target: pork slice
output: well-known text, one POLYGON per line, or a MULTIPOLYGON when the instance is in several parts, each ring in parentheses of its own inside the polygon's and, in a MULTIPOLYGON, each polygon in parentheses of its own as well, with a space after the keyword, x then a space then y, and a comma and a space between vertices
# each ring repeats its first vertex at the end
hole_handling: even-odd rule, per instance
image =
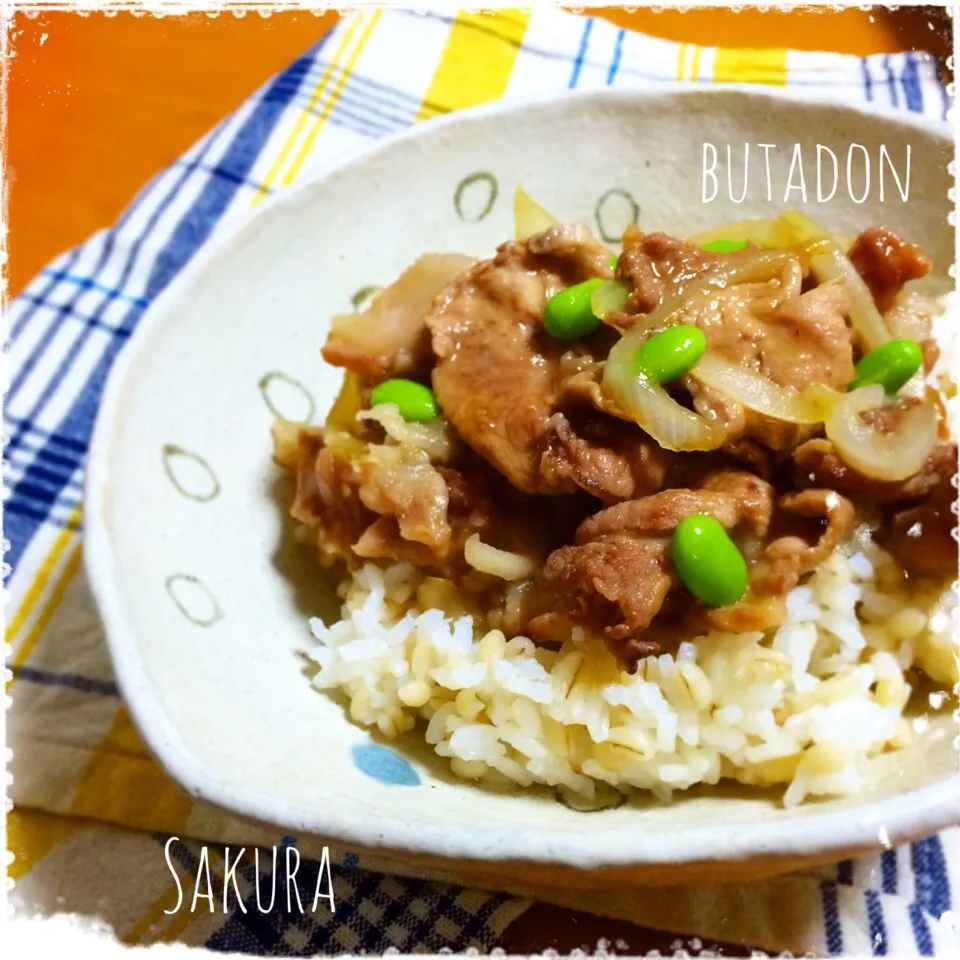
MULTIPOLYGON (((783 387, 800 390, 815 381, 842 390, 855 376, 852 336, 845 319, 849 306, 848 294, 843 284, 831 282, 784 301, 770 310, 767 293, 757 297, 741 295, 736 286, 719 299, 719 311, 715 314, 703 314, 698 323, 705 335, 709 349, 736 365, 750 369, 783 387)), ((702 414, 724 425, 729 443, 741 437, 756 439, 772 450, 790 450, 809 436, 813 428, 795 425, 759 414, 699 388, 704 397, 694 390, 694 406, 702 414)))
POLYGON ((401 533, 397 519, 392 516, 380 516, 375 519, 363 532, 352 546, 352 552, 357 556, 364 559, 381 559, 394 563, 407 562, 419 567, 434 568, 438 566, 438 558, 436 552, 424 544, 405 539, 401 533))
POLYGON ((493 259, 481 262, 456 281, 438 301, 427 320, 437 361, 431 376, 439 405, 462 439, 509 480, 514 487, 526 493, 564 494, 577 488, 573 481, 555 475, 546 479, 539 470, 556 404, 555 391, 562 346, 542 333, 541 320, 547 298, 585 274, 596 273, 594 260, 586 255, 584 243, 562 242, 557 228, 551 228, 523 243, 512 241, 501 246, 493 259), (551 252, 532 254, 532 248, 551 252))
POLYGON ((622 533, 637 536, 668 536, 674 531, 682 519, 695 514, 705 514, 714 518, 726 529, 731 529, 739 522, 740 516, 737 501, 726 493, 682 489, 663 491, 643 498, 616 504, 587 519, 577 530, 575 544, 583 545, 599 538, 622 533))
POLYGON ((298 458, 294 472, 295 493, 290 512, 293 518, 317 531, 317 542, 322 556, 328 560, 343 560, 350 566, 352 562, 351 546, 376 516, 362 501, 359 495, 360 479, 356 469, 354 445, 347 440, 327 446, 322 430, 315 428, 301 428, 298 444, 298 458))
POLYGON ((442 558, 450 546, 451 531, 447 516, 449 498, 447 485, 442 475, 423 451, 411 451, 389 446, 371 446, 366 455, 357 463, 356 471, 360 481, 358 493, 363 504, 378 515, 396 518, 399 535, 405 540, 425 545, 442 558))
POLYGON ((881 481, 870 478, 846 464, 830 441, 823 439, 813 439, 794 450, 794 484, 799 488, 826 487, 852 498, 859 503, 906 504, 924 499, 942 484, 949 481, 958 472, 958 449, 956 443, 938 443, 919 472, 902 481, 881 481))
POLYGON ((321 353, 327 362, 350 370, 368 379, 380 379, 420 372, 428 368, 431 355, 429 335, 425 326, 425 319, 434 300, 454 278, 469 268, 474 259, 460 254, 428 254, 421 257, 389 286, 378 292, 363 313, 333 317, 330 333, 321 353))
POLYGON ((610 278, 613 274, 610 264, 610 251, 598 242, 588 227, 580 223, 558 224, 530 237, 527 241, 527 248, 532 254, 560 259, 573 266, 577 273, 579 279, 610 278))
POLYGON ((783 596, 797 584, 802 576, 811 571, 848 537, 855 519, 855 510, 851 501, 830 489, 809 489, 784 495, 779 500, 780 509, 799 518, 820 521, 819 535, 811 542, 802 536, 791 534, 779 537, 767 545, 761 562, 757 566, 752 585, 757 593, 783 596))
POLYGON ((745 471, 722 470, 713 472, 706 477, 702 489, 668 489, 656 494, 614 505, 585 520, 576 531, 575 544, 584 544, 598 538, 622 533, 646 537, 669 536, 681 521, 690 515, 703 514, 713 517, 728 531, 744 521, 757 536, 763 536, 769 528, 774 496, 773 488, 763 480, 745 471))
POLYGON ((569 545, 552 552, 543 570, 544 582, 560 594, 575 594, 580 607, 579 616, 592 627, 603 631, 612 652, 632 669, 638 656, 657 651, 657 644, 645 644, 636 635, 646 628, 661 607, 673 582, 668 559, 668 544, 667 540, 639 538, 628 534, 618 534, 581 545, 569 545))
POLYGON ((580 524, 573 542, 551 553, 544 568, 542 583, 566 604, 573 604, 574 614, 566 614, 604 637, 610 649, 623 663, 634 665, 638 656, 656 652, 660 645, 654 634, 640 636, 660 610, 677 579, 670 558, 670 536, 682 519, 695 514, 709 514, 730 531, 742 523, 760 537, 766 532, 772 510, 773 490, 761 480, 742 471, 717 471, 705 481, 714 489, 674 489, 609 507, 580 524))
POLYGON ((550 485, 559 487, 569 481, 604 502, 627 500, 659 491, 676 456, 664 450, 638 428, 612 418, 595 416, 578 418, 575 425, 561 412, 551 418, 546 450, 541 463, 541 473, 550 485))
POLYGON ((728 255, 711 253, 699 246, 663 233, 643 234, 635 225, 629 225, 623 236, 623 249, 617 264, 616 277, 632 286, 627 305, 632 314, 650 313, 669 297, 682 292, 684 286, 703 276, 715 266, 728 261, 728 255))
POLYGON ((795 519, 806 528, 803 533, 792 532, 778 536, 765 546, 756 560, 748 565, 749 575, 747 595, 740 602, 723 607, 698 609, 693 611, 686 625, 688 630, 711 629, 731 633, 763 631, 781 623, 785 615, 785 595, 848 537, 854 523, 854 508, 850 501, 831 490, 808 490, 781 496, 776 508, 781 521, 795 519))
POLYGON ((813 382, 821 382, 837 388, 845 387, 854 377, 853 347, 850 330, 845 319, 850 307, 849 294, 841 281, 831 281, 783 302, 771 314, 760 353, 760 371, 782 386, 801 389, 813 382))
POLYGON ((931 269, 931 262, 917 245, 904 240, 888 227, 879 226, 867 229, 856 238, 848 254, 849 258, 871 291, 878 309, 884 313, 892 307, 905 284, 910 281, 924 277, 931 269))
POLYGON ((295 469, 295 493, 290 515, 317 531, 321 552, 352 564, 353 556, 382 557, 399 561, 415 557, 441 561, 450 549, 451 529, 447 519, 448 491, 444 477, 422 452, 396 446, 369 444, 331 430, 328 437, 318 428, 302 428, 298 441, 298 457, 295 469), (416 544, 420 549, 411 552, 405 545, 389 553, 387 544, 402 540, 406 544, 416 544), (390 519, 390 524, 377 524, 378 519, 390 519), (374 553, 369 552, 374 541, 379 545, 374 553), (354 546, 361 542, 365 545, 358 551, 354 546))
POLYGON ((725 495, 734 499, 737 506, 738 522, 746 522, 755 536, 765 537, 771 526, 775 505, 775 492, 773 487, 762 478, 752 472, 741 470, 721 469, 710 472, 700 484, 703 491, 725 495))

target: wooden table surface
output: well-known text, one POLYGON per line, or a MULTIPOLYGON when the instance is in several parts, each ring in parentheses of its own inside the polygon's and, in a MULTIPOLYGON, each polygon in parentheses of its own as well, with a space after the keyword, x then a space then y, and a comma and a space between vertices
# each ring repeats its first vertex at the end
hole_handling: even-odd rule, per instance
MULTIPOLYGON (((335 15, 285 11, 263 18, 252 13, 155 17, 127 13, 79 15, 61 12, 19 12, 14 15, 9 66, 7 150, 9 293, 16 293, 55 255, 111 223, 150 176, 174 159, 262 83, 318 40, 334 21, 335 15)), ((914 7, 895 11, 850 9, 816 12, 707 9, 692 12, 606 9, 594 11, 621 25, 673 40, 706 45, 824 49, 860 55, 915 49, 927 49, 945 59, 950 43, 950 23, 942 9, 914 7)), ((659 948, 668 953, 675 936, 539 905, 510 927, 501 944, 508 952, 527 953, 553 948, 564 953, 581 945, 593 950, 599 938, 626 941, 632 954, 659 948)), ((745 955, 747 947, 725 945, 726 955, 745 955)))

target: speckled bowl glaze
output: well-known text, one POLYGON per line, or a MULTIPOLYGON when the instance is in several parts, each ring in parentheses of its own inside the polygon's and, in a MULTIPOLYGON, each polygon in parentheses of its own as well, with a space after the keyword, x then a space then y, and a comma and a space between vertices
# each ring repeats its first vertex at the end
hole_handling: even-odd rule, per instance
POLYGON ((456 251, 484 257, 513 232, 511 194, 518 183, 561 219, 583 219, 613 243, 629 220, 682 235, 735 220, 779 214, 794 142, 801 138, 809 158, 824 143, 844 161, 851 141, 865 146, 874 159, 883 143, 901 168, 907 144, 911 146, 910 200, 906 205, 888 180, 885 202, 875 187, 861 205, 841 191, 827 204, 791 202, 838 231, 884 222, 922 243, 944 274, 954 255, 947 200, 950 141, 943 131, 856 110, 735 90, 658 91, 592 95, 490 107, 431 122, 281 193, 213 241, 151 307, 112 373, 96 427, 87 476, 85 559, 124 696, 141 733, 168 772, 193 795, 260 822, 495 883, 574 885, 723 881, 779 872, 923 835, 960 819, 960 786, 951 719, 939 721, 907 751, 875 761, 863 795, 783 810, 775 796, 735 789, 700 792, 664 806, 641 796, 615 808, 587 813, 570 809, 548 792, 497 793, 457 780, 413 738, 386 746, 348 720, 341 705, 311 688, 296 650, 306 641, 308 616, 332 612, 332 593, 308 557, 290 542, 284 507, 290 492, 271 460, 270 425, 275 415, 321 423, 342 379, 319 355, 329 316, 355 308, 370 287, 389 282, 422 251, 456 251), (743 152, 743 143, 772 143, 773 200, 768 203, 761 151, 755 150, 748 197, 737 205, 724 188, 712 203, 701 202, 702 141, 743 152))

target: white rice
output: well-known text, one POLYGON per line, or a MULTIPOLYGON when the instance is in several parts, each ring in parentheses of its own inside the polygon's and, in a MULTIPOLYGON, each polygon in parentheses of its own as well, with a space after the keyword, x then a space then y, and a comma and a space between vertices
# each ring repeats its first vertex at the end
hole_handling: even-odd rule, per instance
POLYGON ((591 804, 613 791, 648 790, 665 800, 675 791, 728 778, 755 785, 786 784, 783 802, 792 807, 808 796, 847 794, 860 787, 866 759, 904 745, 918 731, 902 715, 910 693, 905 671, 917 666, 943 685, 957 682, 956 647, 950 633, 955 594, 914 588, 909 594, 880 589, 878 566, 888 558, 870 545, 861 552, 840 549, 788 597, 783 625, 764 634, 712 634, 681 644, 675 657, 667 654, 645 658, 634 676, 621 671, 601 642, 578 636, 559 651, 540 649, 524 636, 507 640, 498 629, 476 634, 470 616, 449 616, 439 609, 408 610, 422 577, 411 565, 366 566, 342 586, 343 619, 329 628, 316 618, 309 624, 317 643, 308 653, 320 668, 313 681, 318 689, 343 693, 352 719, 394 738, 425 720, 425 739, 459 777, 490 783, 549 784, 577 803, 591 804))

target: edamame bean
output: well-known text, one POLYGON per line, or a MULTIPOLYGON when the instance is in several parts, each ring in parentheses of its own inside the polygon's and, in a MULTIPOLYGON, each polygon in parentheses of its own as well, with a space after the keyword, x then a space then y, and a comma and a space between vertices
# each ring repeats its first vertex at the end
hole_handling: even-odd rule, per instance
POLYGON ((601 320, 595 316, 591 308, 591 296, 598 286, 606 282, 601 279, 592 279, 567 288, 552 296, 546 305, 543 316, 544 326, 549 334, 558 340, 573 340, 586 337, 600 326, 601 320))
POLYGON ((698 327, 690 325, 677 325, 666 329, 647 340, 637 352, 636 361, 641 370, 660 384, 669 383, 681 376, 696 364, 705 351, 706 343, 704 334, 698 327))
POLYGON ((721 239, 702 244, 702 249, 709 252, 726 253, 744 249, 748 246, 747 241, 741 240, 729 240, 721 239))
POLYGON ((736 603, 744 596, 747 586, 747 568, 745 560, 720 523, 710 515, 692 515, 682 520, 675 530, 672 541, 672 552, 674 565, 682 581, 695 596, 710 606, 717 607, 736 603))
POLYGON ((916 342, 908 339, 898 339, 889 341, 862 357, 855 367, 857 376, 847 389, 852 390, 880 383, 887 394, 895 394, 917 373, 923 362, 922 350, 916 342))
POLYGON ((396 404, 403 419, 407 421, 422 422, 438 417, 439 411, 434 393, 428 387, 407 379, 398 378, 384 381, 372 389, 371 396, 371 407, 389 403, 396 404))

